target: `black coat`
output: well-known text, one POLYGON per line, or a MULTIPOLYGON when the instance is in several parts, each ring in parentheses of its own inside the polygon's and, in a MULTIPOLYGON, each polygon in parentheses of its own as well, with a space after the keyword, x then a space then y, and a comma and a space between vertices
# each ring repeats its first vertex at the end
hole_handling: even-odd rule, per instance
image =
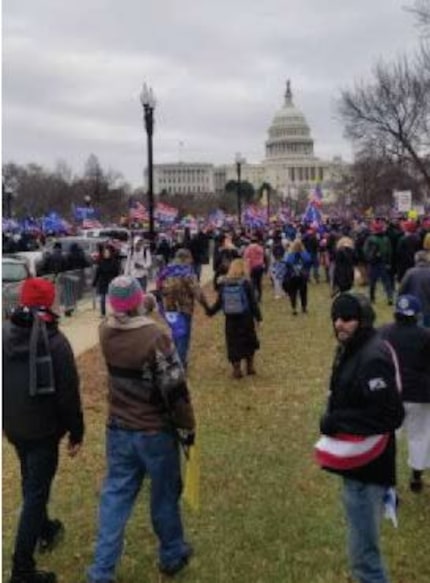
POLYGON ((8 439, 12 442, 39 440, 53 437, 59 439, 67 432, 72 443, 78 443, 82 441, 84 429, 79 387, 79 379, 72 349, 67 339, 58 329, 56 323, 47 325, 50 352, 53 366, 55 392, 47 395, 30 396, 29 350, 32 321, 28 319, 15 316, 3 325, 3 429, 8 439))
POLYGON ((394 431, 402 424, 404 411, 400 395, 397 388, 395 376, 395 369, 391 355, 384 341, 379 337, 374 329, 359 329, 351 341, 344 347, 339 348, 334 362, 330 385, 330 394, 327 410, 321 421, 321 433, 328 435, 343 433, 364 436, 390 433, 389 445, 380 456, 366 465, 353 470, 336 470, 337 473, 362 482, 390 486, 395 484, 395 440, 394 431))
MULTIPOLYGON (((225 334, 228 360, 231 362, 237 362, 245 358, 252 356, 259 347, 259 343, 256 332, 255 325, 255 321, 261 321, 261 313, 249 280, 244 280, 245 289, 248 299, 249 311, 243 314, 225 315, 225 334)), ((224 280, 220 285, 217 298, 215 304, 207 310, 208 315, 213 315, 222 309, 222 291, 224 286, 237 280, 224 280)))
POLYGON ((409 322, 398 322, 383 326, 380 330, 381 337, 389 341, 397 353, 402 381, 402 398, 404 402, 426 403, 430 403, 430 330, 419 327, 414 321, 409 322))
POLYGON ((354 281, 354 275, 355 253, 353 249, 346 247, 342 247, 335 251, 335 257, 334 272, 333 279, 334 287, 338 289, 341 292, 348 291, 353 287, 354 281))
POLYGON ((115 257, 111 257, 109 258, 101 258, 97 265, 96 270, 93 281, 93 286, 95 286, 98 294, 106 294, 108 290, 109 285, 112 280, 119 275, 120 271, 120 264, 119 260, 115 257))

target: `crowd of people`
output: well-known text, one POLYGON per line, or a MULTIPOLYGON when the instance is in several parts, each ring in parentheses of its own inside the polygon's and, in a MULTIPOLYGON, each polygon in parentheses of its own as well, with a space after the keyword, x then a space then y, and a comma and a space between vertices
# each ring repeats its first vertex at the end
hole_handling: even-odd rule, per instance
MULTIPOLYGON (((256 375, 255 353, 260 347, 258 331, 265 301, 288 302, 294 319, 299 315, 298 300, 304 318, 320 308, 309 303, 308 285, 325 285, 332 298, 331 319, 338 345, 331 372, 328 404, 319 424, 322 436, 316 446, 316 457, 322 468, 341 476, 349 542, 349 557, 352 574, 361 583, 389 583, 380 548, 379 525, 383 506, 392 495, 395 484, 396 450, 395 431, 403 425, 408 439, 411 492, 420 493, 424 486, 423 473, 430 465, 430 221, 389 223, 383 219, 346 223, 335 221, 320 226, 292 223, 285 226, 248 230, 237 228, 213 233, 213 303, 200 283, 202 265, 209 262, 209 235, 202 231, 179 242, 162 236, 152 245, 136 236, 123 262, 111 246, 103 245, 95 266, 93 283, 101 299, 100 347, 108 370, 106 473, 99 504, 99 519, 94 559, 86 574, 90 583, 114 582, 116 566, 123 551, 125 526, 145 476, 151 478, 151 518, 158 541, 159 570, 173 576, 185 567, 193 554, 185 535, 180 512, 180 449, 187 451, 195 441, 195 422, 187 376, 195 302, 200 303, 209 318, 221 311, 225 319, 225 346, 234 384, 245 375, 256 375), (378 281, 383 285, 386 302, 393 307, 394 322, 378 330, 374 324, 378 281), (157 309, 169 328, 160 326, 152 316, 157 309), (271 284, 263 286, 265 276, 271 284)), ((78 374, 70 345, 58 327, 58 318, 52 310, 55 293, 53 284, 41 278, 29 278, 22 286, 19 305, 3 328, 3 387, 4 431, 20 460, 23 499, 14 551, 10 583, 56 583, 55 573, 37 570, 34 557, 36 547, 53 550, 64 531, 63 523, 48 516, 49 490, 57 468, 59 441, 67 435, 70 456, 77 455, 83 439, 84 427, 78 374)))

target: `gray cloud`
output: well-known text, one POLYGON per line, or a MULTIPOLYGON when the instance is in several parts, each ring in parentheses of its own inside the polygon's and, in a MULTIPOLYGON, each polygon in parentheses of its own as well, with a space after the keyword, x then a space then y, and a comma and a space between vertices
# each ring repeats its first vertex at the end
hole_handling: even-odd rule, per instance
POLYGON ((335 101, 341 87, 350 86, 357 78, 366 78, 378 58, 388 59, 414 48, 417 34, 411 16, 403 11, 404 0, 273 0, 254 6, 247 0, 181 0, 127 0, 76 0, 73 4, 52 0, 3 0, 3 160, 24 163, 34 161, 52 168, 59 157, 65 159, 79 173, 91 151, 98 156, 103 166, 117 169, 134 185, 140 185, 145 157, 145 140, 139 94, 144 78, 153 86, 158 100, 154 141, 155 161, 200 160, 222 163, 232 161, 235 151, 241 151, 249 161, 258 162, 264 157, 264 143, 270 122, 282 103, 286 77, 292 78, 295 103, 306 115, 314 136, 316 153, 324 157, 340 154, 349 157, 350 147, 342 138, 342 128, 335 118, 335 101))

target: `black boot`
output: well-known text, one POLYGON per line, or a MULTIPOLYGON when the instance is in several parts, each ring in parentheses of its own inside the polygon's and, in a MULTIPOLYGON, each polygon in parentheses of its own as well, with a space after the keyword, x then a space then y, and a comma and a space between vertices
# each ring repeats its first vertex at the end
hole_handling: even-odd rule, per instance
POLYGON ((410 490, 415 493, 419 493, 421 492, 423 488, 422 475, 422 471, 418 470, 414 470, 413 469, 412 474, 410 481, 410 490))
POLYGON ((13 573, 8 583, 57 583, 57 578, 55 572, 41 571, 23 571, 21 572, 17 571, 13 573))

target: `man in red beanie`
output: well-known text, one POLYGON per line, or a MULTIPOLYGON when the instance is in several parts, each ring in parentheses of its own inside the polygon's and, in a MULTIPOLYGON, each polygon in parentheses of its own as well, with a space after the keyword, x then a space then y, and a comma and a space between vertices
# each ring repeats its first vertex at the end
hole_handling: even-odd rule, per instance
POLYGON ((63 524, 58 520, 50 520, 47 509, 51 484, 57 470, 59 443, 62 437, 67 434, 69 455, 73 457, 79 451, 84 432, 83 417, 79 389, 79 379, 73 353, 68 341, 58 328, 58 318, 51 310, 55 297, 55 288, 51 281, 40 278, 29 278, 21 285, 20 304, 3 326, 3 431, 14 447, 20 462, 23 502, 19 518, 12 564, 12 575, 8 583, 56 583, 56 573, 36 570, 34 554, 37 545, 41 553, 54 549, 64 533, 63 524))

